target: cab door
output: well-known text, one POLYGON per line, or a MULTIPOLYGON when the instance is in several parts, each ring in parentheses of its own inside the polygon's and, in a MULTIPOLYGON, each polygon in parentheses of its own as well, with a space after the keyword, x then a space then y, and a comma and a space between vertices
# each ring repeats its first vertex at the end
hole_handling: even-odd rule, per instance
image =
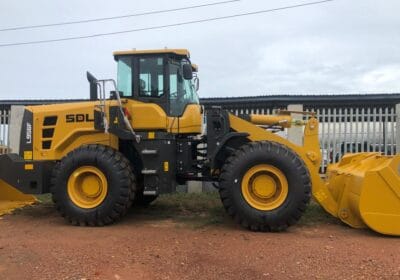
POLYGON ((185 59, 179 60, 170 59, 168 65, 168 75, 169 101, 168 124, 168 131, 172 133, 181 134, 196 134, 201 133, 202 127, 202 111, 196 91, 190 79, 185 79, 183 73, 183 65, 191 63, 185 59))
POLYGON ((168 89, 166 88, 167 82, 167 76, 165 64, 167 59, 165 55, 160 55, 158 56, 147 56, 135 57, 133 65, 134 65, 134 80, 137 81, 133 83, 135 99, 147 103, 151 103, 159 105, 167 114, 168 110, 168 89))
MULTIPOLYGON (((124 77, 130 77, 130 84, 126 83, 118 83, 124 91, 129 92, 130 87, 132 94, 124 94, 127 100, 124 106, 128 111, 131 118, 131 124, 134 129, 139 131, 148 130, 167 130, 168 94, 168 90, 166 87, 166 74, 165 65, 166 57, 163 55, 143 55, 135 57, 136 56, 129 57, 131 70, 131 75, 124 75, 124 77)), ((119 70, 118 76, 122 76, 123 72, 119 70)), ((121 69, 128 73, 130 71, 121 69)), ((122 78, 120 82, 125 82, 122 78)), ((125 66, 119 68, 128 68, 125 66)))

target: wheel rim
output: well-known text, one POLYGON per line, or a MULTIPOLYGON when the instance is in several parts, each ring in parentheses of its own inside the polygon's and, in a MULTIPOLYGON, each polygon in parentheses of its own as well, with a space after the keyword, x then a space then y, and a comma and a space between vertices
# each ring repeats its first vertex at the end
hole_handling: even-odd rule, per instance
POLYGON ((283 204, 288 194, 288 183, 286 177, 281 170, 273 166, 265 164, 261 164, 252 167, 247 171, 243 177, 241 185, 242 193, 244 198, 249 205, 259 210, 272 210, 277 208, 283 204))
POLYGON ((97 168, 93 166, 82 166, 75 170, 70 176, 67 184, 68 194, 73 203, 79 207, 88 209, 90 208, 94 208, 101 204, 105 198, 107 194, 108 186, 107 180, 103 172, 97 168))

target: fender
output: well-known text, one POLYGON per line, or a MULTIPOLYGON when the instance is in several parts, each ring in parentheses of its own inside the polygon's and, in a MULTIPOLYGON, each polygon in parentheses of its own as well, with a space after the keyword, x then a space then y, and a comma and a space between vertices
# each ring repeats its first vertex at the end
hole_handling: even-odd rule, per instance
MULTIPOLYGON (((250 135, 248 133, 234 132, 230 132, 226 134, 220 139, 220 140, 216 142, 216 147, 214 151, 210 156, 211 162, 211 167, 212 169, 217 168, 219 168, 221 164, 221 158, 223 162, 226 156, 223 156, 224 150, 227 146, 227 143, 234 139, 242 138, 245 142, 246 142, 250 141, 246 138, 250 135)), ((229 147, 230 150, 233 147, 229 147)))

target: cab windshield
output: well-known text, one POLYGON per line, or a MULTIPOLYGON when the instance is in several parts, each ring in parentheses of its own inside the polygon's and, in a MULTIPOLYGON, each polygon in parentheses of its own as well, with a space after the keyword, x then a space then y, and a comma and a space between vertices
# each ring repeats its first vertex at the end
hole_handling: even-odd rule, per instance
POLYGON ((165 58, 160 56, 153 56, 141 57, 136 60, 129 56, 125 57, 119 57, 118 61, 117 86, 118 90, 123 97, 135 97, 140 99, 147 98, 151 98, 155 103, 165 104, 169 103, 169 106, 165 105, 165 110, 169 115, 178 117, 182 115, 185 109, 188 104, 199 104, 199 99, 194 85, 192 80, 185 80, 183 76, 183 65, 190 64, 189 60, 184 58, 180 59, 165 58), (134 75, 133 67, 134 60, 138 64, 135 69, 139 72, 134 75), (165 77, 166 73, 169 76, 165 77), (134 88, 137 92, 134 93, 134 88))
POLYGON ((180 61, 174 60, 170 61, 169 65, 169 69, 170 77, 169 75, 170 82, 170 97, 169 95, 170 103, 170 116, 181 116, 185 109, 188 104, 199 104, 199 99, 197 93, 191 80, 185 80, 183 77, 183 64, 189 64, 189 60, 184 59, 180 61))

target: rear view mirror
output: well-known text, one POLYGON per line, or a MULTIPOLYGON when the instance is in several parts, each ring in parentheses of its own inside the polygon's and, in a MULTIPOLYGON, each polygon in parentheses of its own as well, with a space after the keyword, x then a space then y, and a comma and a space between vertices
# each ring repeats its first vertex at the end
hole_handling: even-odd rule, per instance
POLYGON ((183 76, 185 80, 191 80, 193 78, 193 74, 192 67, 190 64, 184 64, 183 67, 183 76))
POLYGON ((193 81, 194 86, 196 93, 199 89, 199 79, 196 75, 193 81))

